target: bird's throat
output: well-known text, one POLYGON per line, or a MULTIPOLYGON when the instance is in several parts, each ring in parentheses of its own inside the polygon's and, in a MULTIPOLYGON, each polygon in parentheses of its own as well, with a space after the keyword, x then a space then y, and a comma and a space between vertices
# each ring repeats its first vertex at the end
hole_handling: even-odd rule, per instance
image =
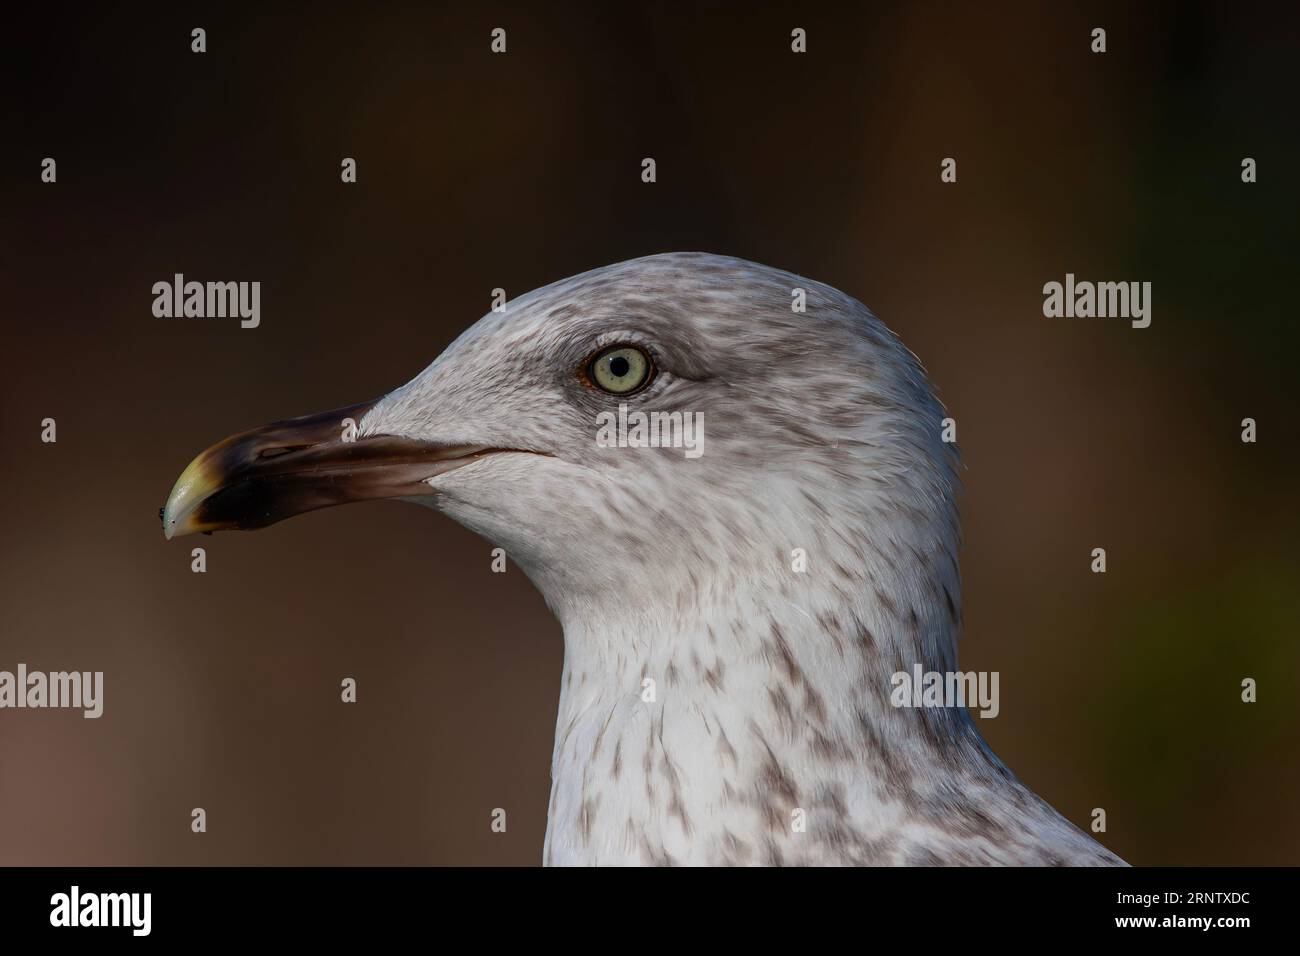
POLYGON ((639 614, 594 614, 565 622, 566 654, 552 768, 553 785, 545 856, 548 864, 595 864, 792 862, 821 846, 814 827, 836 816, 835 832, 865 856, 882 852, 892 829, 916 798, 912 785, 967 732, 966 712, 925 713, 890 705, 891 675, 920 661, 927 669, 946 664, 953 650, 955 622, 864 593, 846 601, 841 588, 806 589, 800 594, 736 593, 678 615, 676 601, 639 614))

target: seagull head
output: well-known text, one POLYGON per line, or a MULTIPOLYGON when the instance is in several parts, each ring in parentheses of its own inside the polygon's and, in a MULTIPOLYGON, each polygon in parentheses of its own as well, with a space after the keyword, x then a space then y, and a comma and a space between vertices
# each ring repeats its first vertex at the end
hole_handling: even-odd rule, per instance
POLYGON ((943 413, 913 355, 858 302, 829 286, 747 261, 707 254, 674 253, 618 263, 558 282, 513 300, 476 322, 414 379, 378 400, 260 427, 227 438, 203 452, 183 471, 162 511, 165 535, 258 528, 307 511, 365 499, 400 498, 434 507, 498 545, 532 578, 561 618, 611 608, 685 614, 698 602, 753 587, 798 591, 800 557, 819 579, 846 592, 865 587, 871 575, 883 589, 912 566, 938 568, 956 552, 956 453, 941 438, 943 413))
POLYGON ((272 424, 232 436, 201 453, 180 476, 162 512, 166 536, 267 526, 295 514, 365 499, 394 498, 433 506, 503 548, 537 585, 564 625, 565 649, 544 859, 549 863, 710 862, 1119 862, 1026 790, 988 750, 963 707, 899 708, 890 691, 899 672, 954 670, 959 610, 957 468, 950 424, 915 357, 860 303, 829 286, 747 261, 704 254, 667 254, 610 265, 536 290, 481 318, 413 380, 375 401, 272 424), (808 810, 807 833, 791 829, 791 814, 808 810))

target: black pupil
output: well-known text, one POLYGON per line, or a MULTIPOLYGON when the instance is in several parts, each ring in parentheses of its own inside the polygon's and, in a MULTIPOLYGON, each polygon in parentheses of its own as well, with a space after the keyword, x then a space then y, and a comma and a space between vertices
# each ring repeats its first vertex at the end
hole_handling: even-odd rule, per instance
POLYGON ((627 358, 622 356, 614 356, 609 361, 609 371, 616 377, 622 377, 628 374, 630 370, 630 364, 627 358))

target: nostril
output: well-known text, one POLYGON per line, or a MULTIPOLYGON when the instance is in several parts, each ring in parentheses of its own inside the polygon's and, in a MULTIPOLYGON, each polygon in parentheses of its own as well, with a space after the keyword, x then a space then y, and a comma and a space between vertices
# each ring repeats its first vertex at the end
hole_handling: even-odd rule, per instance
POLYGON ((275 458, 307 446, 276 446, 262 449, 258 454, 258 459, 262 460, 275 458))

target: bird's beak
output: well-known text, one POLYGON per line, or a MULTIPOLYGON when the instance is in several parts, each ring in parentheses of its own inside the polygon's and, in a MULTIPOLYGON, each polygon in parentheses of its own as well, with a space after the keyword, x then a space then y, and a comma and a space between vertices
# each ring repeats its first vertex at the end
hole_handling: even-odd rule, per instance
POLYGON ((479 446, 431 444, 396 436, 356 436, 356 425, 374 403, 366 403, 323 413, 274 423, 229 437, 198 455, 180 475, 161 513, 165 537, 216 530, 261 528, 306 511, 362 500, 431 494, 426 480, 472 461, 488 449, 479 446))

